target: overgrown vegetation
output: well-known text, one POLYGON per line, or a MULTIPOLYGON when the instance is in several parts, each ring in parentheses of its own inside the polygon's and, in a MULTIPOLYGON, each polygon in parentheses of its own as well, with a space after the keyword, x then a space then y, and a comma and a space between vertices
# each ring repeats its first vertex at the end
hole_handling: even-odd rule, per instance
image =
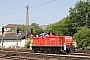
POLYGON ((30 48, 30 43, 32 42, 28 41, 25 45, 26 48, 30 48))

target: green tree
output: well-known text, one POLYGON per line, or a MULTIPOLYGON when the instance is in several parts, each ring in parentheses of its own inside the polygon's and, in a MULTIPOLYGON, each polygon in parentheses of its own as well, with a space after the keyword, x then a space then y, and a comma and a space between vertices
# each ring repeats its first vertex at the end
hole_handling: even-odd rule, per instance
MULTIPOLYGON (((43 32, 44 32, 43 29, 38 25, 40 24, 35 23, 31 23, 30 28, 34 29, 33 30, 33 33, 37 35, 38 35, 43 32)), ((18 28, 19 26, 19 31, 24 32, 26 32, 26 25, 19 25, 18 28)), ((17 29, 14 28, 12 28, 8 31, 12 31, 17 32, 15 30, 17 29)), ((30 32, 30 29, 29 30, 30 32)))
POLYGON ((73 37, 74 41, 75 39, 77 43, 77 47, 80 48, 88 47, 89 46, 90 48, 90 29, 86 27, 81 27, 80 31, 79 29, 78 31, 73 37))
POLYGON ((21 25, 20 27, 19 25, 19 30, 23 32, 26 32, 26 25, 21 25))
POLYGON ((9 32, 15 32, 15 28, 11 28, 10 30, 9 28, 9 32))
POLYGON ((26 48, 30 48, 30 43, 32 42, 28 41, 25 45, 26 48))
POLYGON ((48 25, 45 30, 45 31, 49 31, 50 33, 50 31, 56 33, 56 35, 72 35, 73 31, 75 33, 76 32, 75 28, 74 30, 71 22, 70 24, 70 20, 68 15, 67 17, 66 17, 59 21, 53 24, 48 25))
POLYGON ((90 21, 89 23, 90 19, 89 20, 90 14, 89 16, 90 12, 90 1, 88 0, 86 1, 88 2, 84 1, 81 0, 76 3, 74 8, 70 8, 69 12, 70 14, 69 13, 70 19, 70 23, 77 23, 72 25, 77 27, 78 26, 82 27, 86 25, 88 25, 86 26, 90 25, 90 21), (87 16, 87 17, 86 18, 86 16, 87 16))
POLYGON ((31 28, 33 29, 33 33, 37 35, 41 35, 39 34, 45 31, 38 25, 40 24, 35 23, 31 23, 31 28))
POLYGON ((71 7, 69 11, 70 15, 69 13, 70 24, 72 25, 68 25, 74 28, 74 31, 72 28, 72 36, 77 32, 78 28, 76 27, 82 27, 86 26, 89 27, 90 25, 90 18, 89 20, 90 14, 89 16, 90 12, 90 1, 89 0, 85 1, 81 0, 77 2, 73 8, 71 7))
MULTIPOLYGON (((18 25, 19 29, 19 31, 24 32, 26 32, 26 25, 22 24, 24 25, 18 25)), ((16 32, 16 27, 14 28, 12 28, 8 31, 13 32, 11 31, 16 32)))

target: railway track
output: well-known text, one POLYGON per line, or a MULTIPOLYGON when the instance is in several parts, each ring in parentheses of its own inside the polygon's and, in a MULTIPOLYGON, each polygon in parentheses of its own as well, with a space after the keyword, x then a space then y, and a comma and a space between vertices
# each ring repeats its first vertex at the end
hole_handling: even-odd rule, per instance
POLYGON ((46 53, 48 54, 42 53, 34 53, 33 51, 29 50, 22 50, 14 51, 16 50, 12 51, 14 50, 8 51, 10 50, 6 51, 8 50, 4 51, 1 51, 0 54, 0 60, 82 60, 80 59, 86 60, 90 60, 90 53, 89 55, 90 51, 88 50, 86 51, 82 50, 84 51, 80 50, 82 51, 76 51, 72 53, 67 55, 59 54, 50 54, 46 53))

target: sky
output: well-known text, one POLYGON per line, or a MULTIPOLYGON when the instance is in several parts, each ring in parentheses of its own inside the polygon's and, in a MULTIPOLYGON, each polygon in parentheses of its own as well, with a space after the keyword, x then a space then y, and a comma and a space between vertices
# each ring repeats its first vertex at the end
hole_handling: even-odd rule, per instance
POLYGON ((27 4, 29 7, 29 24, 34 23, 36 23, 40 25, 46 25, 51 24, 57 22, 66 17, 69 13, 68 10, 69 12, 69 8, 74 6, 77 1, 80 1, 78 0, 0 0, 0 29, 3 23, 4 27, 5 25, 10 24, 26 24, 26 8, 25 8, 27 4), (49 2, 52 1, 54 2, 49 2), (45 3, 48 2, 50 3, 45 3))

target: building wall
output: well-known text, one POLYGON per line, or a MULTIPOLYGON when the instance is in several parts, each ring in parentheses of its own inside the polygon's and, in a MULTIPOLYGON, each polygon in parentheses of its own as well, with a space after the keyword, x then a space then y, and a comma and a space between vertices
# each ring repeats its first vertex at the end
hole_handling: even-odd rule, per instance
POLYGON ((10 32, 9 30, 12 28, 5 28, 4 30, 4 34, 16 33, 13 31, 10 32))
POLYGON ((2 31, 0 31, 0 35, 2 35, 2 31))
POLYGON ((24 47, 26 42, 25 38, 24 40, 21 40, 21 47, 24 47))
POLYGON ((4 28, 4 31, 8 31, 12 28, 4 28))
MULTIPOLYGON (((13 32, 9 32, 9 30, 12 28, 4 28, 4 34, 15 33, 15 32, 11 31, 13 32)), ((0 30, 0 35, 2 35, 2 30, 0 30)))
MULTIPOLYGON (((6 48, 10 47, 15 48, 16 48, 17 44, 17 40, 4 40, 3 46, 6 48)), ((18 40, 18 47, 24 47, 25 43, 25 40, 18 40)), ((1 40, 0 45, 2 48, 2 42, 1 40)))

